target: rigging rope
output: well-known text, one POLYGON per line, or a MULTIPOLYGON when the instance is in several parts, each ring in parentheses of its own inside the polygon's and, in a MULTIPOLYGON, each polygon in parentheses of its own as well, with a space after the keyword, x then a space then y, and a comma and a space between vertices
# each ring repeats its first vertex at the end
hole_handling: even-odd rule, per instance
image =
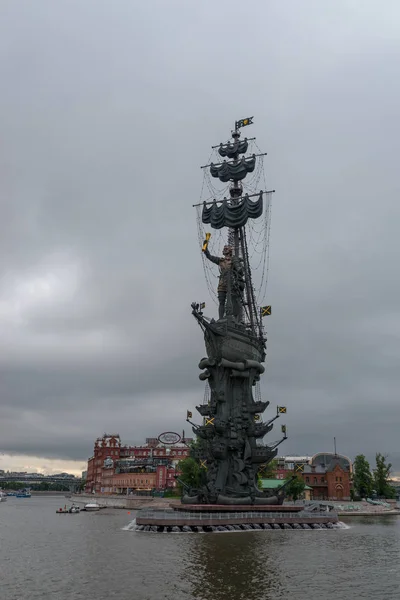
MULTIPOLYGON (((264 197, 264 207, 263 216, 255 221, 248 221, 244 229, 244 234, 246 238, 248 260, 252 265, 254 284, 253 290, 254 302, 260 303, 264 298, 267 287, 269 271, 269 250, 271 211, 271 197, 267 193, 264 197)), ((200 197, 200 202, 206 201, 221 200, 225 197, 229 197, 230 183, 220 188, 216 187, 208 169, 204 169, 204 173, 200 197)), ((260 156, 257 160, 255 170, 248 179, 242 181, 243 193, 253 194, 258 192, 260 181, 263 180, 264 192, 266 188, 266 175, 264 167, 264 157, 260 156)), ((218 267, 206 259, 203 252, 201 252, 204 273, 209 293, 214 303, 218 304, 216 287, 219 273, 218 267)), ((222 230, 214 230, 209 245, 211 254, 221 256, 223 247, 232 236, 229 232, 227 239, 222 230)), ((201 247, 205 238, 206 228, 201 221, 202 205, 197 208, 197 222, 199 247, 201 247)), ((221 162, 217 149, 213 149, 206 164, 221 162)), ((249 155, 262 152, 253 139, 249 144, 249 155)))

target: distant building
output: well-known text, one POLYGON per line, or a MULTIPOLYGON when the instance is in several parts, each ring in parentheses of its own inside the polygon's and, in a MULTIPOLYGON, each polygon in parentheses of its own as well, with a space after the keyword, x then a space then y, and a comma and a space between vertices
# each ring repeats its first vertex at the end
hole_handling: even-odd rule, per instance
POLYGON ((89 493, 104 494, 124 494, 145 492, 175 488, 177 484, 175 477, 179 475, 177 468, 178 463, 189 455, 190 450, 188 445, 193 439, 187 439, 185 444, 181 442, 171 445, 165 445, 159 442, 158 438, 147 438, 145 444, 141 446, 122 446, 119 434, 105 434, 95 442, 93 455, 88 461, 85 491, 89 493))
POLYGON ((314 500, 318 499, 323 500, 350 500, 352 464, 349 458, 343 455, 332 453, 318 453, 312 457, 309 465, 305 465, 303 475, 306 484, 313 488, 312 496, 314 500))
POLYGON ((277 479, 285 479, 288 474, 295 472, 299 472, 303 468, 305 464, 309 464, 312 458, 311 456, 302 456, 290 455, 292 456, 277 457, 277 468, 276 475, 277 479))
POLYGON ((349 458, 343 455, 327 452, 329 453, 318 453, 311 457, 305 456, 291 456, 278 458, 277 479, 285 479, 288 475, 295 474, 303 477, 306 485, 312 490, 310 496, 315 500, 350 500, 352 464, 349 458))

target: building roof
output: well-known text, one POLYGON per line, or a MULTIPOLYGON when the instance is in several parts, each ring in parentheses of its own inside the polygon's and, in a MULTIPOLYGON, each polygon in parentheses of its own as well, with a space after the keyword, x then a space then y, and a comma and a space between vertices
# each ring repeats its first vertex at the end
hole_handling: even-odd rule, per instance
POLYGON ((283 480, 275 479, 261 479, 261 488, 264 489, 276 489, 282 486, 284 482, 283 480))
POLYGON ((327 471, 332 464, 335 466, 338 463, 340 463, 341 467, 348 470, 352 473, 352 465, 351 461, 347 456, 340 454, 329 452, 323 452, 315 454, 312 458, 311 463, 314 466, 319 465, 323 466, 327 471))

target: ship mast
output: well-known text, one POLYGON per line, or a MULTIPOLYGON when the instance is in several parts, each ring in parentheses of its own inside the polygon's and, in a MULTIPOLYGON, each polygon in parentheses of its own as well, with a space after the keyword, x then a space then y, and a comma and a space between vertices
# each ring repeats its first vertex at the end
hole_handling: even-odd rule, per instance
MULTIPOLYGON (((228 243, 233 247, 234 255, 240 259, 241 241, 238 228, 230 228, 228 235, 228 243)), ((230 192, 231 201, 232 205, 237 205, 239 201, 238 199, 242 196, 243 191, 243 187, 240 181, 233 180, 231 184, 229 192, 230 192)), ((232 137, 234 141, 234 144, 238 145, 238 143, 240 136, 240 132, 238 127, 238 123, 236 121, 235 125, 235 129, 232 133, 232 137)), ((237 165, 239 161, 239 154, 237 153, 233 160, 233 164, 237 165)), ((240 313, 238 316, 240 322, 242 319, 242 306, 240 306, 240 313)))
MULTIPOLYGON (((247 308, 247 312, 250 325, 253 334, 262 336, 262 329, 258 314, 254 291, 251 276, 251 270, 249 260, 247 243, 246 239, 245 226, 237 228, 230 228, 228 236, 229 244, 233 246, 235 256, 242 259, 243 263, 244 271, 245 288, 246 292, 243 300, 243 308, 247 308)), ((243 194, 243 186, 241 181, 233 179, 230 189, 231 205, 237 205, 243 194)), ((235 145, 239 146, 240 130, 240 122, 236 121, 234 131, 232 131, 232 137, 235 145)), ((235 167, 239 162, 239 153, 236 153, 233 160, 235 167)), ((242 321, 242 307, 239 316, 239 321, 242 321)))
MULTIPOLYGON (((227 244, 232 247, 234 259, 241 265, 243 276, 240 285, 234 278, 229 277, 226 298, 226 317, 231 318, 234 314, 236 321, 236 325, 243 325, 252 336, 264 345, 264 336, 260 311, 257 304, 253 284, 245 226, 249 219, 253 220, 259 218, 263 212, 263 196, 275 190, 262 190, 257 194, 244 194, 242 180, 255 169, 256 159, 265 155, 265 153, 246 155, 249 141, 256 138, 249 138, 240 139, 241 134, 240 129, 253 123, 253 116, 235 122, 235 127, 231 132, 232 140, 213 147, 224 160, 222 162, 203 165, 201 169, 210 168, 210 175, 225 183, 229 183, 229 197, 221 200, 215 199, 211 202, 203 202, 202 222, 210 224, 215 229, 228 228, 227 244), (258 196, 257 200, 252 201, 253 196, 258 196)), ((203 251, 207 250, 208 238, 203 245, 203 251)))

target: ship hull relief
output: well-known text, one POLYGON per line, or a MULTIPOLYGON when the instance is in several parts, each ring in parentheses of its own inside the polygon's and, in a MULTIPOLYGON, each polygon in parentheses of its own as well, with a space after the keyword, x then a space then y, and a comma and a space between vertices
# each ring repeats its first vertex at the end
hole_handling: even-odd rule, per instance
POLYGON ((204 424, 193 428, 194 433, 203 441, 201 458, 206 468, 206 481, 201 489, 188 491, 183 497, 181 502, 191 504, 196 503, 230 505, 241 505, 256 504, 275 505, 283 503, 284 497, 283 489, 269 494, 261 491, 258 487, 258 465, 268 463, 276 456, 277 451, 259 443, 265 435, 274 425, 267 423, 257 423, 254 416, 267 408, 268 403, 256 403, 253 396, 253 389, 265 369, 261 361, 265 356, 264 345, 228 319, 221 322, 209 322, 194 307, 193 314, 203 328, 207 355, 199 361, 200 380, 208 382, 210 389, 210 402, 196 408, 204 418, 204 424))

